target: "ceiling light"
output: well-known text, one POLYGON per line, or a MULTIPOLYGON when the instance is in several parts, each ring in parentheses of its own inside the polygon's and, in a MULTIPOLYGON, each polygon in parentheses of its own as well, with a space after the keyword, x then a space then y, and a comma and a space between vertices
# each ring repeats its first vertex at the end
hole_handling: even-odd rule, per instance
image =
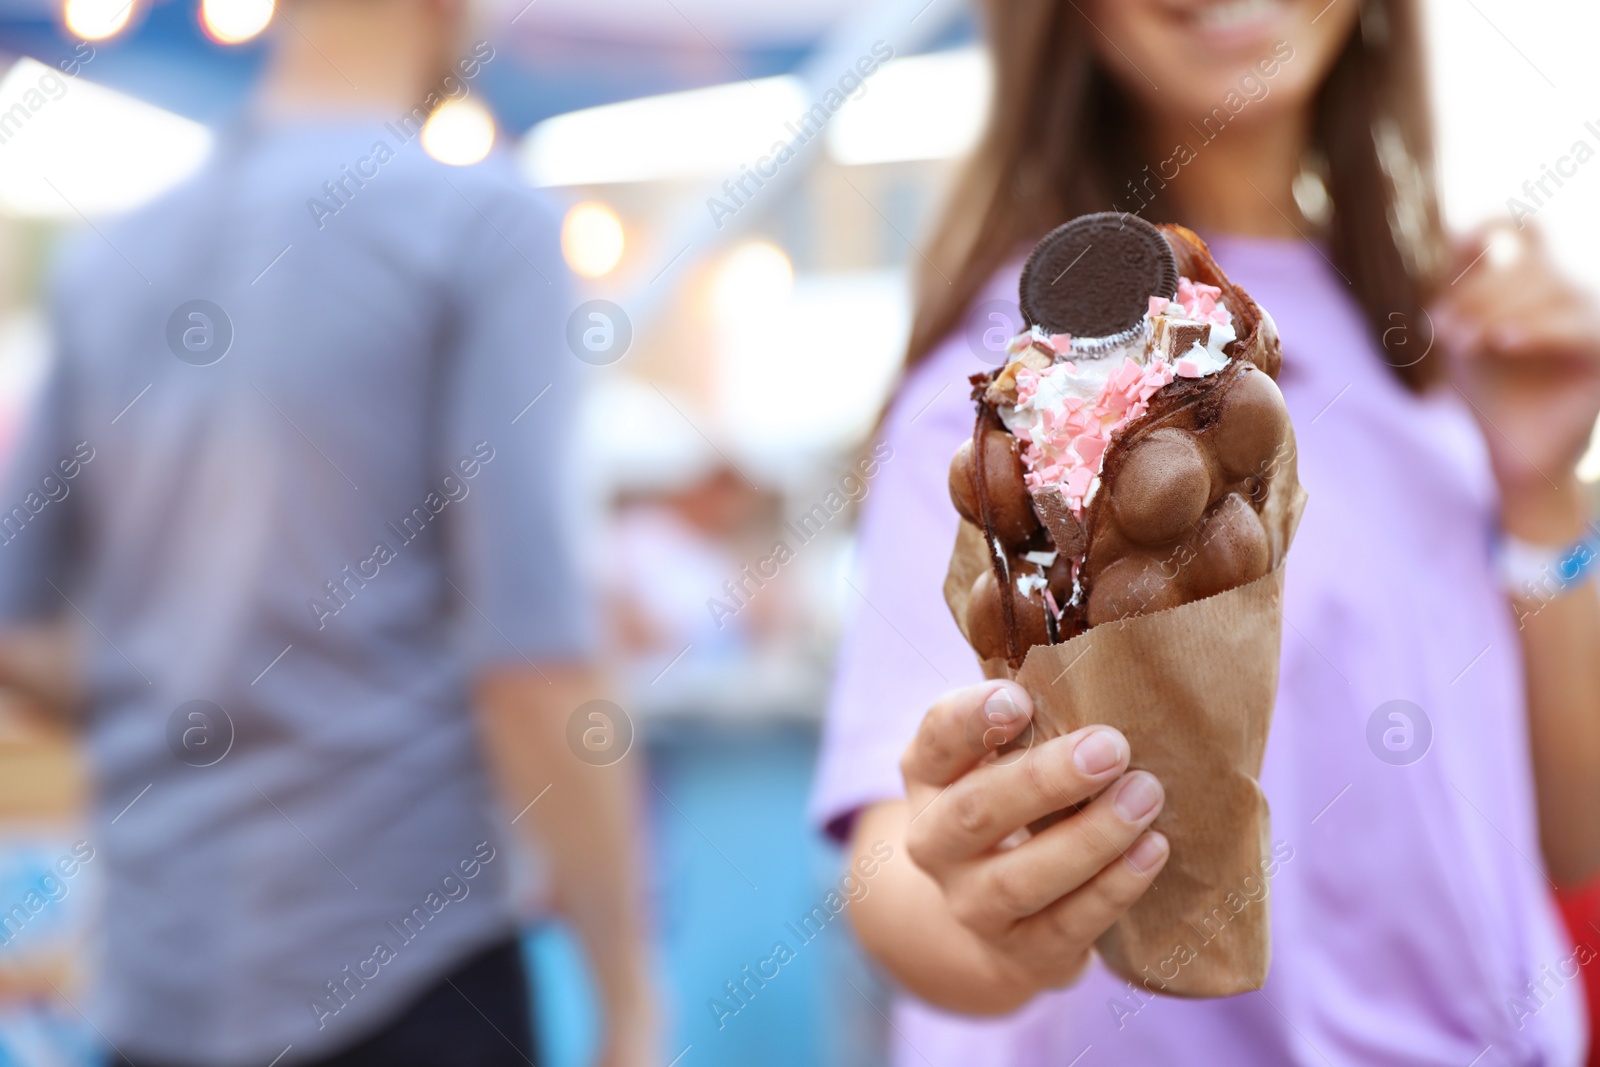
POLYGON ((570 268, 583 277, 596 278, 610 273, 621 260, 625 244, 625 235, 621 220, 609 206, 595 201, 587 201, 573 206, 566 214, 562 226, 561 241, 564 257, 570 268))
POLYGON ((274 13, 274 0, 201 0, 201 25, 211 38, 221 44, 232 45, 242 43, 255 37, 268 27, 274 13))

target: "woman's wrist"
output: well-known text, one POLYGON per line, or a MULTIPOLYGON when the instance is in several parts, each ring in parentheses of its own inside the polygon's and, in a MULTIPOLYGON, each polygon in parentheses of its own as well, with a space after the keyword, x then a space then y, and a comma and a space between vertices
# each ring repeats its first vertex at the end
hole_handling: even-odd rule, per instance
POLYGON ((1590 582, 1600 561, 1600 528, 1593 519, 1592 493, 1574 476, 1565 485, 1502 499, 1502 534, 1495 551, 1495 566, 1501 583, 1516 602, 1542 605, 1559 598, 1590 582))
POLYGON ((1543 483, 1513 495, 1503 496, 1501 506, 1501 527, 1506 535, 1528 544, 1554 547, 1568 545, 1589 534, 1594 510, 1593 495, 1588 487, 1572 474, 1558 484, 1543 483))

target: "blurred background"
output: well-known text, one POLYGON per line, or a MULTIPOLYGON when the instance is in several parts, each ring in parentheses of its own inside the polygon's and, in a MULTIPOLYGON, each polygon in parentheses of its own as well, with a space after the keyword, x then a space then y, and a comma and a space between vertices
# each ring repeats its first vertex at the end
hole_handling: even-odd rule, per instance
MULTIPOLYGON (((701 1064, 864 1065, 882 1062, 885 995, 840 923, 827 928, 748 1008, 721 1025, 707 1003, 837 882, 840 859, 805 823, 804 806, 838 623, 855 595, 848 579, 858 491, 841 487, 894 381, 910 318, 909 267, 955 162, 980 133, 989 85, 973 12, 963 0, 511 0, 483 5, 481 34, 495 50, 468 95, 438 108, 422 141, 439 161, 468 167, 493 150, 513 153, 522 177, 563 203, 562 252, 611 332, 584 372, 606 403, 585 417, 582 448, 603 474, 592 486, 592 567, 605 592, 613 666, 650 783, 644 794, 651 901, 669 1044, 701 1064), (792 161, 759 163, 790 122, 879 40, 893 53, 792 161), (777 541, 793 547, 792 558, 770 562, 777 541)), ((271 0, 0 0, 0 462, 5 459, 50 350, 39 306, 44 269, 63 232, 142 205, 194 173, 259 74, 271 0), (37 92, 49 72, 60 72, 60 92, 37 92)), ((1453 229, 1507 217, 1509 200, 1580 140, 1600 148, 1599 10, 1594 3, 1431 0, 1431 36, 1444 208, 1453 229)), ((92 965, 97 919, 92 864, 64 901, 0 951, 0 1067, 96 1063, 96 1033, 64 1000, 92 965)), ((72 743, 0 710, 0 900, 20 896, 77 837, 86 782, 72 743)), ((594 1050, 595 1013, 578 954, 561 928, 530 930, 551 1065, 584 1065, 594 1050)), ((1600 167, 1584 167, 1537 216, 1564 267, 1600 288, 1600 167)), ((1576 922, 1595 919, 1594 900, 1571 903, 1576 922)), ((1584 473, 1600 477, 1593 451, 1584 473)))

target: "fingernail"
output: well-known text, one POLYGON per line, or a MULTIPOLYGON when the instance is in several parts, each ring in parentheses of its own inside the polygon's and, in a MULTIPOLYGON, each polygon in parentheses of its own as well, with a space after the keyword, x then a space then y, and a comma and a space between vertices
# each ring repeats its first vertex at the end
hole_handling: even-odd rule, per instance
POLYGON ((1073 762, 1079 772, 1087 776, 1096 776, 1106 773, 1121 763, 1124 755, 1123 743, 1119 735, 1108 729, 1097 729, 1080 739, 1073 752, 1073 762))
POLYGON ((1113 808, 1119 816, 1129 823, 1138 823, 1152 813, 1162 801, 1163 792, 1159 783, 1153 776, 1143 772, 1137 772, 1128 776, 1119 788, 1113 802, 1113 808))
POLYGON ((1136 872, 1147 873, 1160 864, 1167 853, 1168 844, 1163 834, 1153 832, 1145 835, 1126 853, 1125 858, 1128 863, 1136 872))
POLYGON ((1014 724, 1022 719, 1022 712, 1007 689, 1002 688, 996 690, 986 701, 984 707, 985 716, 989 722, 997 726, 1006 727, 1014 724))

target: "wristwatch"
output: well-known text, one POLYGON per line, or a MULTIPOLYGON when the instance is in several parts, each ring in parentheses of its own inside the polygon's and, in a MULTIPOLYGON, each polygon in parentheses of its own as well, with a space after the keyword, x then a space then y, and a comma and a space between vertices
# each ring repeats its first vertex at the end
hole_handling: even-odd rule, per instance
POLYGON ((1600 530, 1591 524, 1588 536, 1562 548, 1528 543, 1508 534, 1502 534, 1495 551, 1495 567, 1500 580, 1507 591, 1517 596, 1537 600, 1555 599, 1578 588, 1600 568, 1600 530))

